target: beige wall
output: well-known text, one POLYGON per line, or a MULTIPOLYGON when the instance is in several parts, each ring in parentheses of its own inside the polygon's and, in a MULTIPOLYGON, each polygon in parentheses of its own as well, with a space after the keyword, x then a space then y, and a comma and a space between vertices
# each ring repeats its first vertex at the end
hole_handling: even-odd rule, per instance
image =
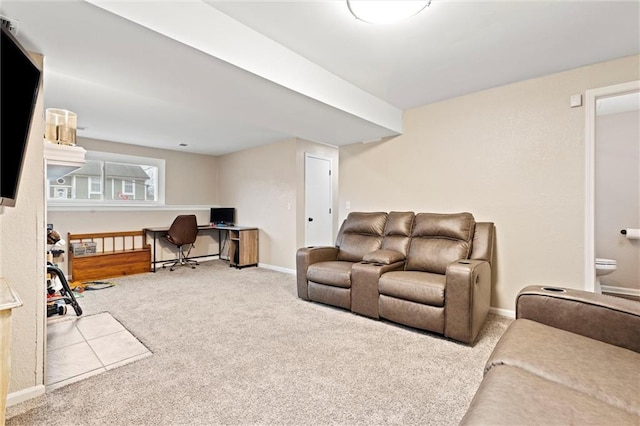
MULTIPOLYGON (((44 329, 45 317, 44 313, 45 273, 44 240, 45 232, 43 142, 44 127, 43 110, 43 92, 41 88, 37 101, 19 187, 19 191, 15 207, 0 207, 0 275, 8 280, 23 302, 23 306, 13 310, 11 352, 12 368, 9 389, 10 394, 18 391, 31 389, 44 384, 44 329)), ((33 55, 41 69, 43 64, 42 55, 33 55)))
POLYGON ((236 224, 243 226, 254 226, 259 228, 259 263, 287 268, 293 268, 295 264, 291 249, 295 242, 296 171, 295 166, 295 138, 274 144, 248 149, 219 157, 220 205, 226 207, 234 207, 236 211, 236 224))
POLYGON ((494 221, 497 236, 492 307, 513 310, 516 293, 528 284, 560 285, 575 288, 584 288, 584 217, 585 108, 569 108, 569 97, 575 94, 584 94, 585 90, 638 79, 640 72, 638 55, 504 86, 405 111, 403 135, 386 142, 345 146, 340 148, 340 216, 345 217, 348 212, 345 207, 347 201, 351 202, 351 211, 404 210, 435 212, 469 211, 480 221, 494 221))
POLYGON ((640 111, 635 111, 599 116, 596 120, 595 163, 595 249, 596 257, 615 259, 617 263, 617 271, 601 277, 601 285, 630 288, 640 291, 640 240, 627 239, 620 233, 620 229, 631 228, 640 229, 640 111))
MULTIPOLYGON (((236 208, 236 222, 240 225, 255 226, 259 228, 259 263, 295 271, 295 255, 297 248, 304 244, 304 158, 305 152, 323 156, 332 159, 334 171, 338 169, 338 149, 332 147, 298 139, 290 139, 285 141, 265 146, 245 150, 223 156, 219 158, 220 180, 219 192, 221 205, 236 208)), ((337 206, 337 189, 338 175, 334 172, 334 211, 337 206)))

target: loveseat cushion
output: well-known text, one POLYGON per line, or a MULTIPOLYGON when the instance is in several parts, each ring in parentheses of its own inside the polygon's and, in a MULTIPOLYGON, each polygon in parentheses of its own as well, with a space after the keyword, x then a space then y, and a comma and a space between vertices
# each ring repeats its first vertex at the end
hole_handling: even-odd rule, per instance
POLYGON ((485 372, 504 364, 514 366, 545 379, 589 395, 606 403, 640 416, 640 353, 525 319, 518 319, 511 324, 498 343, 486 364, 485 372))
POLYGON ((364 255, 381 248, 382 241, 387 218, 387 213, 381 212, 352 212, 348 216, 343 225, 341 231, 341 235, 338 241, 339 250, 337 259, 341 261, 358 262, 362 260, 364 255))
POLYGON ((461 259, 467 259, 471 253, 472 243, 475 227, 475 221, 471 213, 445 214, 420 213, 415 216, 410 246, 405 269, 409 271, 420 271, 445 274, 447 266, 452 262, 461 259))
POLYGON ((314 282, 345 288, 351 288, 351 269, 353 265, 353 262, 335 261, 328 261, 326 262, 320 262, 309 266, 307 273, 307 280, 314 282))
POLYGON ((412 271, 392 271, 382 275, 378 284, 379 293, 385 295, 422 304, 440 307, 444 306, 445 275, 412 271))
POLYGON ((412 212, 394 212, 396 211, 388 213, 387 221, 384 232, 384 238, 382 244, 382 249, 395 251, 404 254, 403 259, 407 255, 410 242, 410 238, 415 214, 412 212))
POLYGON ((640 418, 627 411, 617 408, 583 393, 515 367, 505 365, 492 368, 484 377, 460 425, 571 425, 629 425, 638 424, 640 418))

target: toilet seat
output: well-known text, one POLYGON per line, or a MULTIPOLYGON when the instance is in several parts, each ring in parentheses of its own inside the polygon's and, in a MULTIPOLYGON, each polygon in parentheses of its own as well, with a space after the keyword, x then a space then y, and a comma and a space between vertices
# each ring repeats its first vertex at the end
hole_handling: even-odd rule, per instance
POLYGON ((617 265, 617 264, 616 260, 610 259, 600 258, 596 258, 595 261, 596 265, 609 266, 617 265))

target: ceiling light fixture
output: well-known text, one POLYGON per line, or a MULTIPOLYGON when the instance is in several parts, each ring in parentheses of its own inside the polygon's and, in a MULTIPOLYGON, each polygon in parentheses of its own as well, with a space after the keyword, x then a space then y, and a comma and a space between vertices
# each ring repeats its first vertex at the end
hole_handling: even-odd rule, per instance
POLYGON ((384 1, 382 0, 347 0, 346 3, 351 13, 358 19, 368 23, 377 24, 389 24, 398 22, 409 18, 415 15, 431 4, 431 0, 424 1, 412 0, 403 1, 399 0, 384 1))

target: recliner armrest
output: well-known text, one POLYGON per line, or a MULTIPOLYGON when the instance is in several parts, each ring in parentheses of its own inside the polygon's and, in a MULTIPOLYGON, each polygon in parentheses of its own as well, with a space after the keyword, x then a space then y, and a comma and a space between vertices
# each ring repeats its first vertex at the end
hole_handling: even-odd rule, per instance
POLYGON ((392 250, 384 249, 380 249, 366 254, 363 258, 363 262, 368 263, 380 264, 384 265, 388 265, 403 261, 405 260, 405 255, 399 252, 392 250))
POLYGON ((315 263, 326 261, 336 261, 339 250, 340 248, 328 246, 320 246, 316 247, 304 247, 297 250, 296 259, 297 292, 299 297, 304 300, 309 300, 308 293, 308 288, 307 271, 309 266, 315 263))
POLYGON ((465 343, 473 343, 486 320, 490 306, 491 290, 491 268, 489 262, 476 259, 462 259, 449 264, 446 270, 445 299, 445 327, 444 332, 446 336, 465 343))
POLYGON ((593 293, 587 291, 548 286, 527 286, 520 291, 516 299, 516 318, 524 318, 591 338, 635 351, 640 353, 640 302, 623 298, 593 293))
POLYGON ((308 259, 310 265, 311 264, 323 261, 330 261, 337 260, 337 256, 339 249, 338 247, 328 246, 316 246, 314 247, 304 247, 297 250, 297 258, 303 257, 308 259))

